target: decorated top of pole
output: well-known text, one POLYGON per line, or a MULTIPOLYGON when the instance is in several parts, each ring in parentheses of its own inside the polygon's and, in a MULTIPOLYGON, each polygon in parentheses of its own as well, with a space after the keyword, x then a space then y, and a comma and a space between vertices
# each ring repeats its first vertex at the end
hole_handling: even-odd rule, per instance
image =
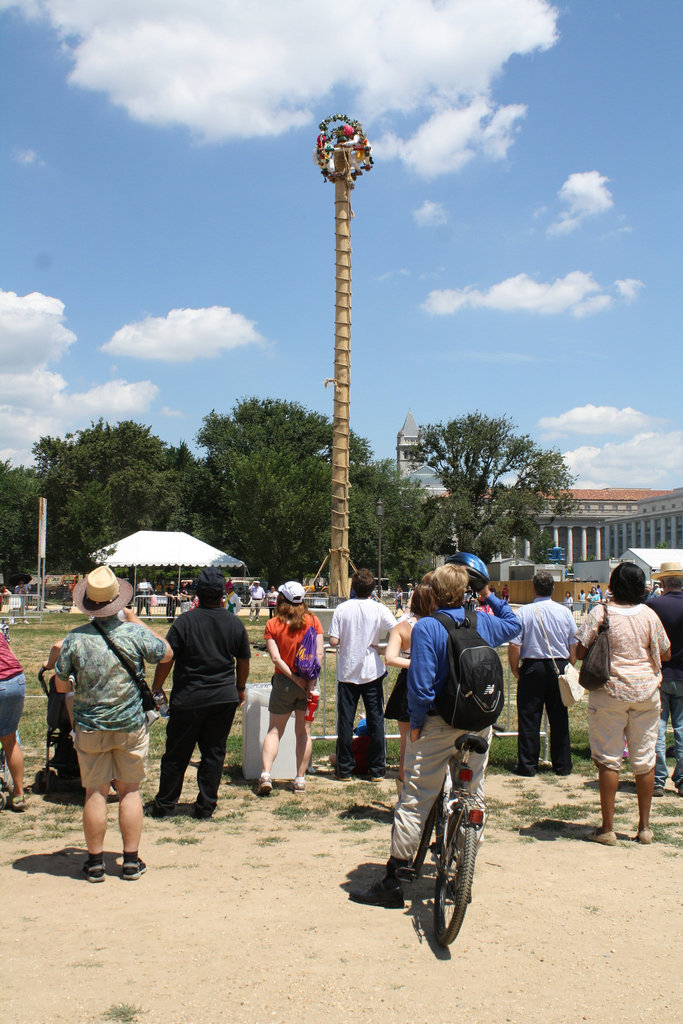
POLYGON ((314 161, 319 167, 324 178, 333 182, 340 178, 350 176, 353 180, 364 172, 371 170, 373 163, 370 145, 360 122, 352 119, 344 114, 334 114, 320 122, 314 155, 314 161), (335 162, 335 152, 339 156, 335 162))

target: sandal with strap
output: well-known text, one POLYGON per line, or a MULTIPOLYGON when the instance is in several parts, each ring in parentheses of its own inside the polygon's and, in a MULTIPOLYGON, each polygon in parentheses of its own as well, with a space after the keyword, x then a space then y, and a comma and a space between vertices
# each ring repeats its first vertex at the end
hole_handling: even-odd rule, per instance
POLYGON ((9 804, 10 810, 19 813, 26 811, 26 801, 23 795, 19 797, 12 797, 9 804))

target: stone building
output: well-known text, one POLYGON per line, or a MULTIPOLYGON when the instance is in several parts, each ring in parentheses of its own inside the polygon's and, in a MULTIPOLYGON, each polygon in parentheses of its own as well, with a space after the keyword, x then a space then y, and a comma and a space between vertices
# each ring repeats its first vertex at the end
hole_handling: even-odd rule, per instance
MULTIPOLYGON (((629 548, 655 548, 659 543, 671 548, 683 548, 683 488, 672 490, 657 490, 642 488, 614 488, 592 489, 575 488, 571 492, 576 506, 569 516, 553 517, 549 514, 539 519, 539 525, 550 534, 553 546, 564 547, 567 566, 576 561, 598 560, 619 557, 629 548)), ((397 468, 405 476, 418 481, 430 495, 445 494, 442 482, 432 470, 415 462, 411 449, 420 440, 421 432, 410 409, 397 436, 396 454, 397 468)), ((521 541, 517 554, 528 557, 530 553, 529 541, 521 541)))

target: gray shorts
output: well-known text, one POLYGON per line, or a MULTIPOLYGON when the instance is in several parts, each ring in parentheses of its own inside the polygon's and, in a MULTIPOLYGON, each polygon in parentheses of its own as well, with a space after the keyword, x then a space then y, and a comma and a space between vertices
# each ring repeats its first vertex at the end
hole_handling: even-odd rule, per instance
POLYGON ((271 713, 277 715, 291 714, 295 710, 306 710, 308 699, 307 695, 302 688, 286 676, 277 673, 272 676, 272 691, 270 696, 268 708, 271 713))

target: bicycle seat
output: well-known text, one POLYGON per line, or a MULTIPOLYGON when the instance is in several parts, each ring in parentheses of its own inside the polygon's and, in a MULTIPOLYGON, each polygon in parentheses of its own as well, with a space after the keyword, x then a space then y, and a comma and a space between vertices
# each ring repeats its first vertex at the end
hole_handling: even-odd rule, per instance
POLYGON ((477 733, 470 732, 462 735, 455 740, 455 747, 459 750, 464 748, 471 752, 483 754, 488 750, 489 743, 477 733))

